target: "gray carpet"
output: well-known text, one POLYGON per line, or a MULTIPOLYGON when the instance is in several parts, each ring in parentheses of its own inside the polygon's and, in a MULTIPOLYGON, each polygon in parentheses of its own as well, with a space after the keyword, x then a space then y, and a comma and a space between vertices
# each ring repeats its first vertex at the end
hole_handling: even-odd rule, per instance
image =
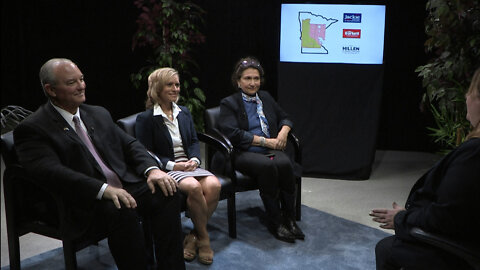
MULTIPOLYGON (((377 241, 389 235, 382 231, 334 216, 311 208, 306 206, 302 206, 302 221, 298 223, 306 235, 306 241, 298 241, 294 244, 285 243, 277 240, 268 232, 264 225, 264 211, 257 191, 252 191, 237 194, 237 239, 228 238, 228 229, 226 216, 226 201, 221 201, 215 213, 209 223, 209 229, 212 247, 215 252, 214 263, 210 266, 205 266, 195 261, 186 264, 188 269, 301 269, 305 270, 310 269, 340 270, 359 269, 364 270, 375 269, 374 247, 377 241)), ((79 269, 88 269, 111 270, 116 269, 105 240, 97 246, 93 246, 78 252, 77 257, 79 269)), ((62 249, 56 249, 22 261, 22 269, 48 270, 57 269, 64 269, 62 249)), ((183 227, 185 232, 189 231, 192 227, 191 221, 183 216, 183 227)), ((10 269, 3 266, 2 270, 10 269)))

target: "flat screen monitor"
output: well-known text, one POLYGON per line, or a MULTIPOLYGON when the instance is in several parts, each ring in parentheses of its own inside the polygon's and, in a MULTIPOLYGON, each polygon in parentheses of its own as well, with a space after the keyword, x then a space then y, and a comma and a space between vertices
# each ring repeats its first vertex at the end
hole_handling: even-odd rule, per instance
POLYGON ((282 4, 281 11, 280 56, 280 62, 328 63, 367 64, 383 64, 383 59, 385 24, 385 5, 336 4, 282 4))

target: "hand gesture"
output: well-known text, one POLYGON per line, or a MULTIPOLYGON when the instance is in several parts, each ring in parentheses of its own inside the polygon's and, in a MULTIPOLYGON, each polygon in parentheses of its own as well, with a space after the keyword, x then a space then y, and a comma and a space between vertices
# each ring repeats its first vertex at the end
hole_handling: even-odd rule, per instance
POLYGON ((177 190, 177 182, 170 176, 166 173, 158 169, 153 169, 149 171, 149 172, 147 180, 147 184, 152 192, 152 194, 155 193, 155 185, 159 186, 165 196, 172 196, 177 190))
POLYGON ((370 212, 370 216, 374 217, 372 220, 379 223, 383 223, 378 227, 385 229, 394 229, 394 218, 397 213, 403 210, 405 210, 405 208, 401 207, 395 202, 394 201, 392 205, 393 209, 374 209, 370 212))
POLYGON ((124 203, 127 208, 136 208, 137 206, 135 199, 125 190, 121 188, 118 188, 108 185, 103 194, 103 198, 106 199, 112 200, 116 207, 116 208, 120 209, 121 207, 120 201, 124 203))

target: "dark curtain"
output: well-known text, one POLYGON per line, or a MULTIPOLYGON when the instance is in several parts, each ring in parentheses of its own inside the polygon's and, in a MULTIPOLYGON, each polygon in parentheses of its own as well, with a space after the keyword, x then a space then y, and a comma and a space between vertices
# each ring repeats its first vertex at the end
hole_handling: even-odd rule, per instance
MULTIPOLYGON (((135 90, 130 81, 130 75, 146 64, 144 52, 131 49, 132 36, 136 29, 135 21, 139 13, 132 1, 104 0, 100 1, 88 0, 37 0, 7 1, 1 3, 1 107, 14 104, 33 110, 46 101, 38 80, 38 70, 45 61, 53 57, 66 57, 75 61, 86 76, 87 88, 87 103, 105 106, 115 119, 143 110, 146 89, 135 90)), ((230 76, 235 62, 241 57, 249 55, 257 56, 266 70, 266 82, 263 88, 278 98, 279 44, 280 0, 267 1, 247 0, 194 0, 207 11, 205 28, 206 44, 199 46, 196 56, 200 69, 200 84, 207 97, 206 107, 218 106, 220 99, 231 93, 230 76)), ((420 103, 423 89, 420 80, 414 71, 415 67, 426 62, 423 45, 425 39, 423 23, 425 16, 425 0, 417 1, 386 0, 387 12, 384 74, 376 145, 377 149, 425 151, 432 149, 425 127, 430 121, 429 114, 421 112, 420 103)))
POLYGON ((234 92, 230 77, 233 71, 234 64, 241 58, 247 56, 257 57, 265 71, 265 83, 262 87, 276 97, 277 93, 277 68, 279 55, 280 5, 280 0, 264 1, 251 0, 231 1, 212 0, 214 1, 205 1, 207 23, 205 52, 201 58, 202 66, 202 82, 204 90, 208 93, 206 107, 218 106, 220 100, 234 92))
POLYGON ((426 132, 428 118, 422 113, 420 104, 422 92, 421 82, 414 72, 415 68, 427 61, 423 49, 423 42, 425 38, 423 24, 425 0, 407 4, 399 1, 387 1, 384 55, 384 65, 309 64, 279 63, 279 102, 293 115, 296 125, 296 132, 299 136, 303 147, 303 164, 304 174, 319 177, 350 179, 368 179, 372 169, 376 149, 424 150, 431 148, 426 132))
POLYGON ((303 154, 303 171, 304 175, 320 177, 350 179, 369 179, 375 152, 375 146, 378 124, 383 76, 383 65, 314 64, 294 63, 280 63, 279 70, 279 101, 282 107, 291 114, 295 124, 294 129, 302 144, 303 154))
POLYGON ((424 43, 427 37, 424 31, 424 21, 426 17, 426 0, 410 1, 391 0, 387 1, 384 61, 385 70, 380 119, 380 123, 377 142, 377 148, 382 149, 416 151, 436 151, 436 147, 433 143, 426 127, 435 125, 430 112, 424 110, 421 102, 424 91, 421 80, 415 72, 416 67, 426 64, 429 59, 434 56, 425 54, 424 43))
POLYGON ((56 0, 1 1, 2 22, 1 29, 2 41, 1 82, 2 108, 7 105, 14 104, 33 110, 46 101, 38 79, 38 72, 42 64, 49 59, 55 57, 69 58, 77 64, 85 76, 87 87, 86 91, 88 103, 106 106, 115 118, 122 117, 143 109, 143 101, 147 89, 135 90, 130 81, 130 74, 137 71, 144 63, 134 58, 131 46, 132 36, 136 29, 135 22, 138 12, 131 1, 102 0, 98 1, 71 0, 67 1, 56 0))

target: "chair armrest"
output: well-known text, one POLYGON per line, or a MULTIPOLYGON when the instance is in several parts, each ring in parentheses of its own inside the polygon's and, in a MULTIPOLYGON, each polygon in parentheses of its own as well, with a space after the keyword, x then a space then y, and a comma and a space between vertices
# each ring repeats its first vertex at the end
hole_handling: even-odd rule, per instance
MULTIPOLYGON (((300 142, 298 138, 293 132, 289 132, 288 137, 287 139, 291 142, 295 153, 294 158, 297 163, 301 164, 301 147, 300 142)), ((233 146, 229 139, 222 133, 216 128, 211 128, 210 130, 210 134, 205 134, 218 140, 222 142, 223 142, 224 145, 230 149, 229 152, 233 152, 233 146)))
POLYGON ((232 170, 233 166, 233 146, 229 140, 221 132, 214 128, 209 130, 209 133, 197 132, 200 141, 204 142, 207 146, 206 150, 207 150, 205 157, 206 157, 206 168, 211 171, 217 175, 225 175, 229 177, 233 183, 236 183, 235 172, 232 170), (208 148, 213 148, 212 151, 208 148), (219 158, 220 155, 223 158, 219 158))
POLYGON ((163 164, 156 154, 155 154, 152 152, 148 150, 147 151, 147 152, 156 162, 159 167, 162 168, 164 167, 163 164))
POLYGON ((232 152, 233 148, 227 138, 224 138, 227 140, 219 139, 218 138, 209 134, 198 132, 197 134, 200 141, 204 142, 204 143, 218 151, 222 152, 225 156, 229 156, 232 152))
MULTIPOLYGON (((228 160, 225 162, 230 163, 226 171, 229 171, 228 175, 232 178, 235 183, 236 179, 236 173, 230 168, 234 168, 233 160, 232 155, 234 148, 232 144, 228 138, 221 132, 216 128, 210 128, 208 134, 203 134, 203 135, 211 137, 216 140, 222 142, 224 146, 228 148, 228 150, 223 151, 224 156, 228 160)), ((287 139, 290 143, 289 150, 294 152, 293 153, 289 152, 290 156, 297 164, 301 164, 302 156, 301 150, 302 151, 300 143, 298 138, 293 132, 289 132, 287 139)))
POLYGON ((298 138, 293 132, 289 132, 287 139, 290 141, 294 149, 294 160, 299 164, 303 163, 302 162, 302 151, 299 139, 298 138))
POLYGON ((420 241, 442 249, 468 261, 472 266, 476 267, 476 269, 480 269, 480 243, 476 243, 476 245, 471 244, 459 243, 459 242, 437 234, 427 232, 417 227, 415 227, 410 230, 410 235, 414 238, 420 241))
POLYGON ((233 151, 233 146, 229 139, 221 132, 216 128, 211 128, 210 127, 209 132, 203 134, 206 134, 217 139, 218 140, 224 143, 226 147, 227 147, 231 150, 229 151, 233 151))

